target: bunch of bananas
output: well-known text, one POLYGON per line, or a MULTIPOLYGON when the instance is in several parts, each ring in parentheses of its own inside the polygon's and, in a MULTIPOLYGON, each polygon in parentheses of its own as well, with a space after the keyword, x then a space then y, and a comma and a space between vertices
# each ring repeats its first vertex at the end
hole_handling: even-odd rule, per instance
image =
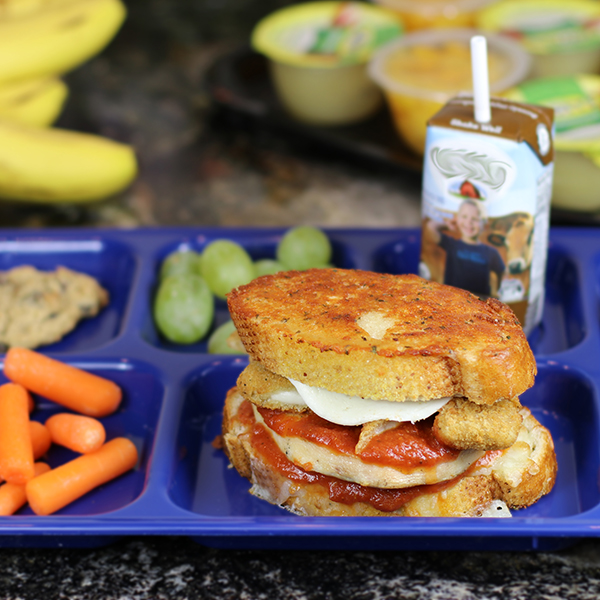
POLYGON ((102 137, 52 127, 59 114, 68 95, 68 89, 60 76, 78 66, 102 50, 111 40, 125 19, 126 9, 120 0, 0 0, 0 198, 42 202, 85 202, 105 198, 125 188, 137 175, 137 163, 132 147, 102 137))

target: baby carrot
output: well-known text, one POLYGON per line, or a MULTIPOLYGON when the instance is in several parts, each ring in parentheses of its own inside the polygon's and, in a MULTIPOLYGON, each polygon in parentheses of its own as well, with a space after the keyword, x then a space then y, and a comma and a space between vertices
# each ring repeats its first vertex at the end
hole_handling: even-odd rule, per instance
POLYGON ((0 476, 9 483, 24 484, 34 476, 34 463, 28 405, 28 392, 23 386, 13 383, 7 383, 0 386, 0 476))
POLYGON ((37 421, 30 421, 30 428, 31 438, 34 460, 36 460, 44 456, 51 446, 52 441, 48 430, 45 425, 37 421))
MULTIPOLYGON (((22 484, 6 483, 0 486, 0 516, 7 516, 13 514, 25 504, 27 500, 26 493, 26 486, 22 484)), ((34 471, 34 478, 48 471, 51 469, 46 463, 40 462, 35 464, 34 471)))
POLYGON ((38 515, 50 515, 97 487, 119 476, 134 467, 137 462, 138 456, 137 450, 134 444, 126 438, 115 438, 102 446, 98 451, 80 456, 28 482, 26 489, 27 498, 30 506, 34 513, 38 515))
POLYGON ((5 357, 4 372, 11 381, 19 383, 29 390, 44 396, 48 399, 82 414, 94 417, 103 417, 115 411, 120 404, 122 396, 121 389, 113 382, 28 349, 15 347, 9 349, 5 357))
MULTIPOLYGON (((46 454, 52 444, 49 431, 47 429, 43 424, 36 421, 31 421, 29 422, 34 461, 37 460, 46 454)), ((3 480, 0 476, 0 484, 3 480)))
POLYGON ((101 422, 92 417, 67 413, 60 413, 52 416, 46 420, 45 425, 49 432, 52 442, 61 445, 81 454, 85 454, 96 451, 102 446, 106 439, 106 435, 104 427, 101 422))

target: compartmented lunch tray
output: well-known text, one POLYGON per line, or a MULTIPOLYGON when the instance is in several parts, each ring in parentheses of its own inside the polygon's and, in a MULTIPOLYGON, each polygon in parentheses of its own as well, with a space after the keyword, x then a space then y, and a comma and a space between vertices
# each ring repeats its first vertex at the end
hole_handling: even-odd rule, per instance
MULTIPOLYGON (((535 385, 520 398, 553 434, 559 467, 555 489, 531 508, 514 512, 512 519, 299 517, 248 495, 249 484, 230 468, 224 453, 212 444, 220 429, 224 396, 248 361, 245 356, 208 355, 205 342, 181 347, 162 340, 154 327, 151 310, 160 261, 173 250, 188 247, 199 250, 215 238, 229 238, 242 244, 254 258, 272 257, 285 229, 195 228, 143 228, 130 231, 98 229, 56 230, 0 230, 1 271, 26 263, 48 271, 62 265, 95 276, 110 292, 110 303, 98 316, 84 321, 60 342, 39 349, 43 353, 115 380, 125 392, 120 411, 103 419, 108 437, 127 436, 137 445, 141 457, 136 469, 93 491, 54 515, 41 517, 24 508, 16 515, 0 518, 0 546, 75 547, 97 546, 128 535, 185 535, 204 545, 227 548, 413 549, 556 549, 584 537, 600 536, 600 419, 599 415, 600 355, 600 230, 585 228, 551 229, 544 321, 529 337, 539 366, 535 385)), ((336 266, 395 273, 416 272, 420 246, 420 231, 413 229, 329 229, 336 266)), ((44 421, 58 407, 39 397, 34 418, 44 421)), ((69 451, 52 448, 47 461, 54 466, 69 458, 69 451)), ((225 302, 217 301, 215 326, 229 318, 225 302)))

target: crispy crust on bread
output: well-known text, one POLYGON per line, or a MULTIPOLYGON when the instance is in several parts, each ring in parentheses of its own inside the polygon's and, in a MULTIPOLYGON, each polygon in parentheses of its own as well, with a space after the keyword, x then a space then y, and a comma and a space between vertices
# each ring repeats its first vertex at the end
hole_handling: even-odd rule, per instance
POLYGON ((232 291, 228 296, 229 311, 248 355, 274 373, 314 386, 353 395, 391 401, 424 400, 460 395, 478 404, 492 404, 500 399, 511 399, 532 386, 536 372, 535 360, 519 322, 510 308, 495 299, 481 300, 469 292, 422 279, 415 275, 390 275, 357 270, 314 269, 306 271, 288 271, 261 277, 232 291))
POLYGON ((469 471, 466 476, 457 479, 456 483, 440 492, 426 493, 412 499, 394 512, 384 512, 362 501, 349 505, 333 501, 329 497, 327 489, 317 484, 294 482, 266 464, 251 443, 247 425, 235 418, 243 398, 234 387, 227 395, 223 424, 223 439, 225 451, 231 463, 242 476, 250 480, 252 484, 250 493, 299 515, 322 516, 451 516, 473 517, 480 516, 497 502, 503 502, 512 508, 522 508, 532 504, 551 490, 554 484, 557 470, 553 444, 549 432, 537 422, 527 409, 523 409, 523 421, 518 441, 509 449, 503 452, 489 462, 469 471))
POLYGON ((501 400, 491 405, 478 405, 461 398, 454 398, 444 405, 436 417, 434 423, 434 433, 437 439, 451 447, 459 449, 471 449, 492 450, 505 449, 515 443, 520 430, 523 419, 521 412, 522 407, 518 398, 507 400, 501 400))
POLYGON ((557 465, 553 441, 549 431, 539 424, 527 408, 522 408, 521 413, 524 420, 516 442, 494 463, 492 474, 503 498, 510 507, 521 508, 529 506, 551 490, 555 482, 557 470, 557 465))

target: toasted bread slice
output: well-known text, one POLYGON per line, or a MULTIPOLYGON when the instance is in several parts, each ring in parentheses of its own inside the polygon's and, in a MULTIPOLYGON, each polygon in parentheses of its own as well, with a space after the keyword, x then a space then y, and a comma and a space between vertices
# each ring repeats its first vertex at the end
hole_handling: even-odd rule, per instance
POLYGON ((401 401, 421 401, 451 396, 464 397, 477 404, 492 404, 501 399, 511 399, 532 386, 536 372, 535 360, 519 322, 510 308, 495 299, 481 300, 469 292, 422 279, 415 275, 391 275, 356 270, 315 269, 306 271, 288 271, 261 277, 232 291, 228 297, 229 311, 248 354, 273 373, 327 390, 378 400, 401 401))
MULTIPOLYGON (((551 490, 555 481, 557 466, 552 439, 547 429, 540 425, 527 409, 522 409, 523 421, 517 442, 507 450, 498 452, 454 480, 442 490, 422 488, 420 493, 395 510, 391 511, 382 510, 366 502, 343 503, 331 500, 327 486, 295 480, 269 465, 253 442, 251 431, 253 424, 239 418, 238 410, 245 398, 234 388, 227 394, 223 423, 223 436, 224 448, 231 463, 242 476, 250 480, 252 484, 250 492, 254 495, 299 515, 318 516, 441 516, 450 517, 507 516, 504 507, 519 508, 529 506, 551 490)), ((279 465, 287 460, 282 452, 277 461, 279 465)))

